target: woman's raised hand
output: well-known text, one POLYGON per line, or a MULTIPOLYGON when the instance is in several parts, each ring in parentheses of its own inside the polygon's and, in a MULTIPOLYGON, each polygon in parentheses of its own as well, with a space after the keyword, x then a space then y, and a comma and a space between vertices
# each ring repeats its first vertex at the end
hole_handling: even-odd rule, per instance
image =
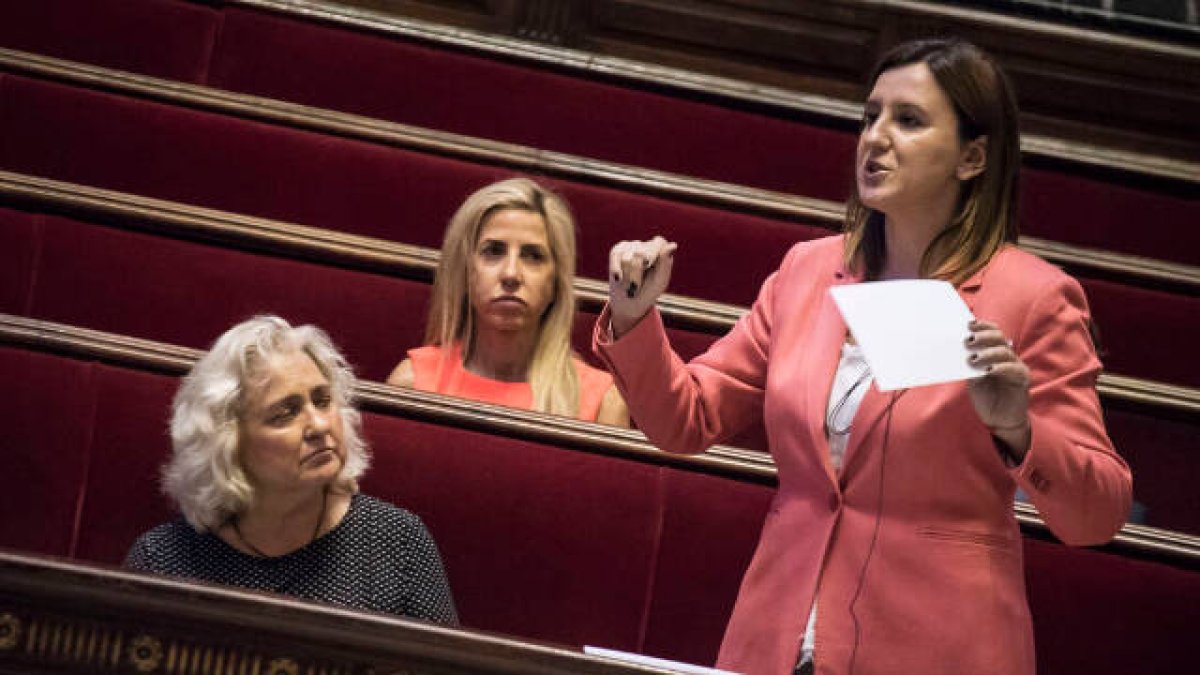
POLYGON ((613 246, 610 253, 609 268, 609 298, 612 326, 615 336, 624 334, 643 318, 667 287, 670 279, 674 254, 679 245, 656 235, 651 241, 622 241, 613 246))

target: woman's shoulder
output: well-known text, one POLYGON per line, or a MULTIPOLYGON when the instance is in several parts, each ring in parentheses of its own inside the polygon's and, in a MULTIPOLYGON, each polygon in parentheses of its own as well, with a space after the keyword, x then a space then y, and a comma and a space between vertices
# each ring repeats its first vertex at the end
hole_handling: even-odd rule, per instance
POLYGON ((453 378, 461 369, 461 351, 458 343, 447 346, 432 344, 408 350, 407 354, 412 386, 418 389, 443 393, 448 380, 453 378))
POLYGON ((176 519, 159 525, 145 532, 136 539, 128 552, 125 563, 127 567, 146 570, 163 571, 175 561, 182 559, 186 559, 204 535, 198 532, 182 518, 176 519))
POLYGON ((845 237, 841 234, 837 234, 799 242, 793 245, 785 255, 780 267, 780 273, 804 272, 802 273, 832 274, 842 265, 845 237))
POLYGON ((984 271, 982 278, 984 286, 998 287, 1005 295, 1029 298, 1041 296, 1048 292, 1063 293, 1071 295, 1083 294, 1079 282, 1058 267, 1035 255, 1010 244, 1001 249, 988 264, 984 271))
POLYGON ((1027 252, 1010 245, 998 252, 979 275, 976 289, 965 289, 976 294, 971 306, 978 316, 998 322, 1012 334, 1016 334, 1031 321, 1036 322, 1052 317, 1082 316, 1085 324, 1090 314, 1089 304, 1084 289, 1078 281, 1057 267, 1027 252))
POLYGON ((175 519, 159 525, 141 534, 137 541, 153 547, 159 547, 185 541, 193 540, 199 533, 181 517, 175 519))
POLYGON ((353 495, 351 507, 352 512, 356 514, 358 521, 374 528, 383 528, 391 532, 409 532, 423 530, 424 525, 420 517, 408 510, 382 499, 361 493, 353 495))
POLYGON ((447 354, 447 350, 440 345, 431 344, 407 350, 407 356, 416 365, 423 365, 435 362, 443 358, 447 354))
POLYGON ((1070 277, 1058 267, 1034 254, 1024 250, 1013 244, 1008 244, 998 251, 989 265, 991 273, 1000 273, 1009 275, 1026 277, 1035 282, 1051 282, 1070 277))

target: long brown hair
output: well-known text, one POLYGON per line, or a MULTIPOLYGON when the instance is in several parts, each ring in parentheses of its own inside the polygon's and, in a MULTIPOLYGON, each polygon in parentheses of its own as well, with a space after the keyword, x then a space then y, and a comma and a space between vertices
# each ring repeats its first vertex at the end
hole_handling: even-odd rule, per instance
MULTIPOLYGON (((984 172, 968 180, 951 223, 934 238, 923 255, 920 268, 922 277, 941 278, 958 285, 984 266, 1003 245, 1017 241, 1018 180, 1020 153, 1017 106, 1011 83, 992 58, 970 43, 954 38, 910 41, 897 46, 884 55, 870 77, 868 89, 888 70, 916 63, 925 63, 951 102, 956 114, 961 143, 987 136, 984 172)), ((844 259, 848 267, 859 269, 867 280, 879 278, 886 256, 883 214, 862 204, 856 186, 846 206, 844 259)))

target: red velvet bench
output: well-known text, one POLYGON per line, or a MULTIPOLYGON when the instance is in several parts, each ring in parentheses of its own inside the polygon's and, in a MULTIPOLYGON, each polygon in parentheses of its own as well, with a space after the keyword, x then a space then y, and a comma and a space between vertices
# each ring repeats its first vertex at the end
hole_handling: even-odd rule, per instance
MULTIPOLYGON (((0 76, 0 168, 391 240, 437 247, 448 218, 470 191, 510 173, 496 167, 321 135, 15 76, 0 76)), ((793 223, 575 182, 549 180, 569 198, 580 220, 580 274, 598 279, 606 275, 608 249, 614 241, 658 232, 683 243, 686 264, 679 265, 671 289, 680 294, 746 305, 792 243, 830 233, 814 224, 793 223)), ((1200 340, 1200 298, 1188 290, 1178 292, 1084 278, 1106 345, 1105 363, 1114 372, 1200 387, 1200 361, 1162 358, 1200 340)))
MULTIPOLYGON (((232 5, 219 9, 181 0, 45 0, 37 3, 7 3, 0 11, 0 45, 184 81, 410 124, 734 183, 833 200, 845 199, 850 183, 855 130, 846 120, 781 111, 556 69, 232 5)), ((1200 215, 1194 184, 1034 157, 1028 160, 1023 182, 1025 233, 1039 237, 1193 264, 1200 262, 1200 239, 1191 233, 1200 215)))
MULTIPOLYGON (((0 209, 0 236, 12 245, 0 248, 0 311, 202 349, 228 326, 258 312, 276 312, 298 322, 313 322, 328 329, 364 378, 382 381, 408 348, 421 344, 430 285, 423 282, 97 225, 73 219, 0 209)), ((1200 434, 1200 420, 1108 398, 1105 411, 1114 442, 1134 469, 1136 498, 1149 508, 1148 524, 1200 533, 1200 496, 1182 476, 1194 475, 1200 434)), ((672 342, 685 359, 696 355, 715 339, 711 334, 671 328, 672 342)), ((574 332, 575 349, 589 359, 590 333, 595 314, 580 310, 574 332)), ((732 443, 753 448, 766 448, 762 437, 753 433, 732 443)))
MULTIPOLYGON (((661 465, 646 457, 609 455, 440 423, 384 407, 367 413, 364 422, 376 456, 364 489, 421 514, 439 542, 466 626, 570 644, 595 644, 703 663, 712 662, 742 572, 748 561, 773 491, 769 485, 682 467, 661 465)), ((118 562, 137 533, 171 515, 157 490, 157 470, 167 451, 165 419, 177 378, 126 365, 104 364, 30 348, 0 346, 0 377, 22 386, 6 388, 0 407, 11 450, 0 456, 0 474, 10 479, 0 498, 0 546, 103 563, 118 562)), ((1200 616, 1200 582, 1195 559, 1180 559, 1177 566, 1029 539, 1025 547, 1029 587, 1042 674, 1166 672, 1185 671, 1189 659, 1184 649, 1200 616)))

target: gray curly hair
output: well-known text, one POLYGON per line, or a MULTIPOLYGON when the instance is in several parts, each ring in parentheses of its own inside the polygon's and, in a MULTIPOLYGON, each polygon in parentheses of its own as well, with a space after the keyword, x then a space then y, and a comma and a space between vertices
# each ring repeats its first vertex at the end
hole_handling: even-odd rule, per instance
POLYGON ((162 470, 162 490, 174 501, 188 522, 199 531, 215 530, 234 515, 244 512, 254 501, 254 489, 238 459, 239 427, 248 387, 262 368, 262 364, 276 355, 302 349, 330 382, 332 396, 341 416, 346 459, 334 485, 356 493, 358 480, 370 463, 369 451, 361 435, 361 415, 352 403, 356 379, 350 367, 324 331, 312 325, 294 327, 278 316, 263 315, 241 322, 223 333, 184 379, 174 399, 171 423, 172 457, 162 470))

